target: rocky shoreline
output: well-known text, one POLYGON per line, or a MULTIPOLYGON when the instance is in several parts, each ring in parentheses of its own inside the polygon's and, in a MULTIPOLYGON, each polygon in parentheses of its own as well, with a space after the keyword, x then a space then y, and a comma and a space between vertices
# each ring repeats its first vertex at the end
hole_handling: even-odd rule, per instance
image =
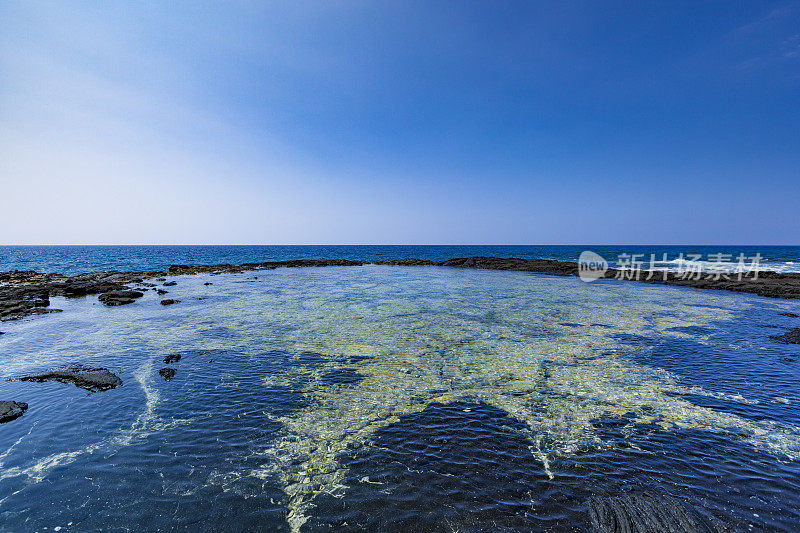
MULTIPOLYGON (((579 276, 578 263, 552 260, 485 257, 468 257, 438 261, 411 259, 372 262, 348 260, 301 260, 230 265, 172 265, 167 271, 111 272, 86 273, 69 277, 59 274, 30 271, 12 271, 0 273, 0 321, 13 320, 33 315, 60 311, 50 308, 50 296, 79 297, 96 294, 103 305, 111 307, 129 304, 144 296, 145 291, 155 291, 159 295, 168 294, 164 288, 176 285, 176 281, 167 281, 166 276, 233 273, 281 268, 340 266, 356 266, 372 264, 403 266, 427 266, 532 272, 560 276, 579 276)), ((619 279, 639 282, 741 292, 776 298, 800 299, 800 273, 759 272, 758 277, 684 276, 675 273, 619 271, 611 269, 600 273, 598 283, 602 283, 602 279, 619 279)), ((71 384, 92 392, 106 391, 122 385, 122 380, 105 368, 93 368, 74 365, 16 378, 21 381, 41 382, 54 381, 71 384)), ((27 410, 28 405, 22 402, 2 401, 0 405, 0 423, 17 419, 27 410)), ((800 344, 800 328, 792 328, 783 334, 772 336, 773 341, 788 344, 800 344)), ((157 372, 167 382, 176 376, 176 368, 164 367, 157 372)), ((170 365, 180 361, 181 355, 174 354, 164 357, 164 363, 170 365)), ((180 299, 164 299, 159 302, 165 306, 180 303, 180 299)), ((798 317, 793 313, 781 313, 790 317, 798 317)))
MULTIPOLYGON (((68 277, 60 274, 29 271, 12 271, 0 273, 0 321, 19 319, 26 316, 60 311, 50 308, 50 296, 78 297, 97 294, 104 305, 115 306, 128 304, 143 296, 145 290, 155 290, 161 295, 168 292, 145 280, 163 280, 166 275, 215 274, 286 268, 337 266, 357 266, 371 264, 406 266, 429 266, 521 271, 563 276, 579 276, 578 263, 552 260, 486 257, 468 257, 438 261, 411 259, 379 261, 331 260, 295 260, 257 263, 209 265, 172 265, 167 271, 111 272, 86 273, 68 277)), ((681 276, 672 272, 667 273, 642 271, 637 279, 634 273, 609 269, 600 276, 606 279, 618 278, 639 282, 741 292, 776 298, 800 299, 800 273, 780 273, 762 270, 756 278, 746 277, 740 280, 733 276, 715 279, 708 276, 681 276)), ((163 305, 178 303, 174 300, 163 300, 163 305)), ((175 282, 166 282, 165 286, 175 282)))

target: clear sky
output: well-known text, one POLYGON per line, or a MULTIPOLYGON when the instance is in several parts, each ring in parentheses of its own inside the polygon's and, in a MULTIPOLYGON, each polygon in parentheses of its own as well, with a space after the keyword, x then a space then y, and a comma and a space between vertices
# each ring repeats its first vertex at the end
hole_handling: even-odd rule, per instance
POLYGON ((435 244, 800 244, 800 2, 432 2, 202 2, 0 2, 0 244, 50 243, 435 244))

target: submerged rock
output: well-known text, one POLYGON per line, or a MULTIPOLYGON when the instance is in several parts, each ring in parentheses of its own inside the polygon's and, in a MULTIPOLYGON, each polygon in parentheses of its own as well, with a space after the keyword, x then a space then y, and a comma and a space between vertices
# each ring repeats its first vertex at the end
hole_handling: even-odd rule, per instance
POLYGON ((158 295, 163 295, 168 293, 168 291, 161 289, 157 289, 156 291, 158 295))
POLYGON ((778 313, 782 316, 784 316, 794 318, 800 318, 800 315, 790 312, 781 312, 783 313, 778 313))
POLYGON ((181 355, 179 354, 171 354, 164 357, 162 361, 166 364, 169 364, 177 362, 181 360, 181 355))
POLYGON ((119 290, 104 293, 99 296, 99 301, 108 306, 116 306, 128 304, 143 296, 143 292, 128 290, 119 290))
POLYGON ((166 305, 170 305, 178 303, 180 303, 180 300, 172 299, 165 299, 160 302, 160 304, 166 306, 166 305))
POLYGON ((9 401, 0 401, 0 423, 3 423, 11 421, 21 416, 28 408, 28 404, 23 402, 9 401))
POLYGON ((23 381, 39 382, 56 381, 64 383, 70 383, 80 388, 93 392, 103 391, 115 388, 122 385, 122 380, 107 369, 103 368, 92 368, 81 365, 72 365, 67 367, 46 372, 22 377, 18 380, 23 381))
POLYGON ((687 506, 683 501, 665 494, 655 495, 644 492, 639 492, 604 498, 592 498, 589 503, 589 513, 593 531, 604 533, 648 533, 671 532, 704 533, 717 531, 701 517, 687 506))
POLYGON ((173 286, 177 285, 177 282, 173 281, 169 281, 162 284, 165 286, 173 286))
POLYGON ((176 372, 176 370, 172 368, 163 368, 159 370, 159 375, 166 381, 170 381, 174 376, 176 372))
POLYGON ((795 328, 790 330, 786 333, 782 335, 771 336, 771 338, 780 342, 790 344, 800 344, 800 328, 795 328))

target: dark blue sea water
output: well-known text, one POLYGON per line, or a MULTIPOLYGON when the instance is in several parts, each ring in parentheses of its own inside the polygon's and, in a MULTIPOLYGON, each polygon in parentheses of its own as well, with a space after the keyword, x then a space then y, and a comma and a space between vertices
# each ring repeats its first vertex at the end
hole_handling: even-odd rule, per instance
POLYGON ((666 254, 668 260, 674 260, 682 253, 687 259, 690 254, 700 255, 698 260, 707 261, 714 254, 728 254, 733 262, 741 253, 749 258, 760 254, 762 269, 782 271, 800 271, 800 246, 587 246, 481 245, 366 245, 248 246, 236 245, 220 246, 182 245, 178 246, 0 246, 0 270, 31 270, 69 274, 113 270, 163 270, 174 264, 231 264, 298 259, 326 259, 379 260, 412 258, 438 260, 471 256, 484 256, 536 258, 576 261, 583 250, 591 250, 605 257, 613 267, 621 254, 641 254, 644 261, 648 263, 653 253, 659 261, 666 254))
MULTIPOLYGON (((366 265, 181 276, 141 282, 144 297, 129 305, 107 308, 94 296, 50 299, 61 312, 0 323, 0 399, 28 403, 29 409, 18 419, 0 424, 0 531, 400 531, 626 531, 625 527, 598 529, 597 517, 612 515, 636 525, 630 531, 737 531, 796 531, 800 518, 800 349, 771 338, 800 325, 800 302, 737 293, 604 280, 586 283, 577 278, 508 271, 366 265), (121 387, 93 394, 67 383, 19 381, 22 376, 72 364, 107 368, 122 379, 121 387), (167 365, 177 371, 168 382, 158 372, 167 365), (167 364, 163 358, 177 353, 181 360, 167 364), (163 297, 180 302, 161 306, 163 297)), ((69 272, 88 270, 162 268, 172 263, 233 263, 303 257, 445 257, 474 254, 567 257, 581 247, 155 247, 91 248, 16 248, 5 251, 28 260, 10 267, 69 272)), ((794 249, 772 249, 772 257, 791 257, 794 249)))

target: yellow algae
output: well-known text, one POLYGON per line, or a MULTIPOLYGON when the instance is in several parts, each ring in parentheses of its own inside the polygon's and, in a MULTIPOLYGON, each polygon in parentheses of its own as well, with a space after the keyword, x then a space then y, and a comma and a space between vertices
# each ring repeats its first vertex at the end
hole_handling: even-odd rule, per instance
POLYGON ((557 313, 529 296, 477 299, 459 291, 433 297, 424 292, 409 300, 404 292, 382 292, 363 302, 334 298, 324 301, 324 313, 317 307, 305 305, 293 309, 293 322, 310 326, 295 329, 288 339, 295 348, 320 352, 326 359, 314 368, 286 368, 286 375, 313 377, 303 388, 310 402, 305 408, 282 417, 284 432, 277 444, 264 452, 264 470, 277 473, 284 485, 290 511, 288 521, 295 531, 307 521, 315 497, 322 492, 341 496, 346 469, 337 461, 342 452, 368 444, 376 431, 435 402, 476 401, 498 407, 529 426, 533 453, 541 460, 544 471, 552 477, 548 458, 573 452, 588 445, 603 445, 592 420, 612 415, 626 415, 639 422, 658 424, 665 428, 678 427, 720 431, 731 428, 744 431, 756 447, 788 454, 798 454, 796 431, 782 435, 777 429, 690 403, 677 395, 699 391, 679 386, 669 372, 635 364, 625 356, 632 350, 618 335, 689 335, 669 328, 707 325, 732 316, 732 310, 700 308, 678 300, 636 302, 604 295, 603 301, 557 313), (345 385, 323 383, 320 378, 327 372, 345 367, 357 371, 364 379, 345 385), (560 325, 574 321, 578 326, 560 325))

